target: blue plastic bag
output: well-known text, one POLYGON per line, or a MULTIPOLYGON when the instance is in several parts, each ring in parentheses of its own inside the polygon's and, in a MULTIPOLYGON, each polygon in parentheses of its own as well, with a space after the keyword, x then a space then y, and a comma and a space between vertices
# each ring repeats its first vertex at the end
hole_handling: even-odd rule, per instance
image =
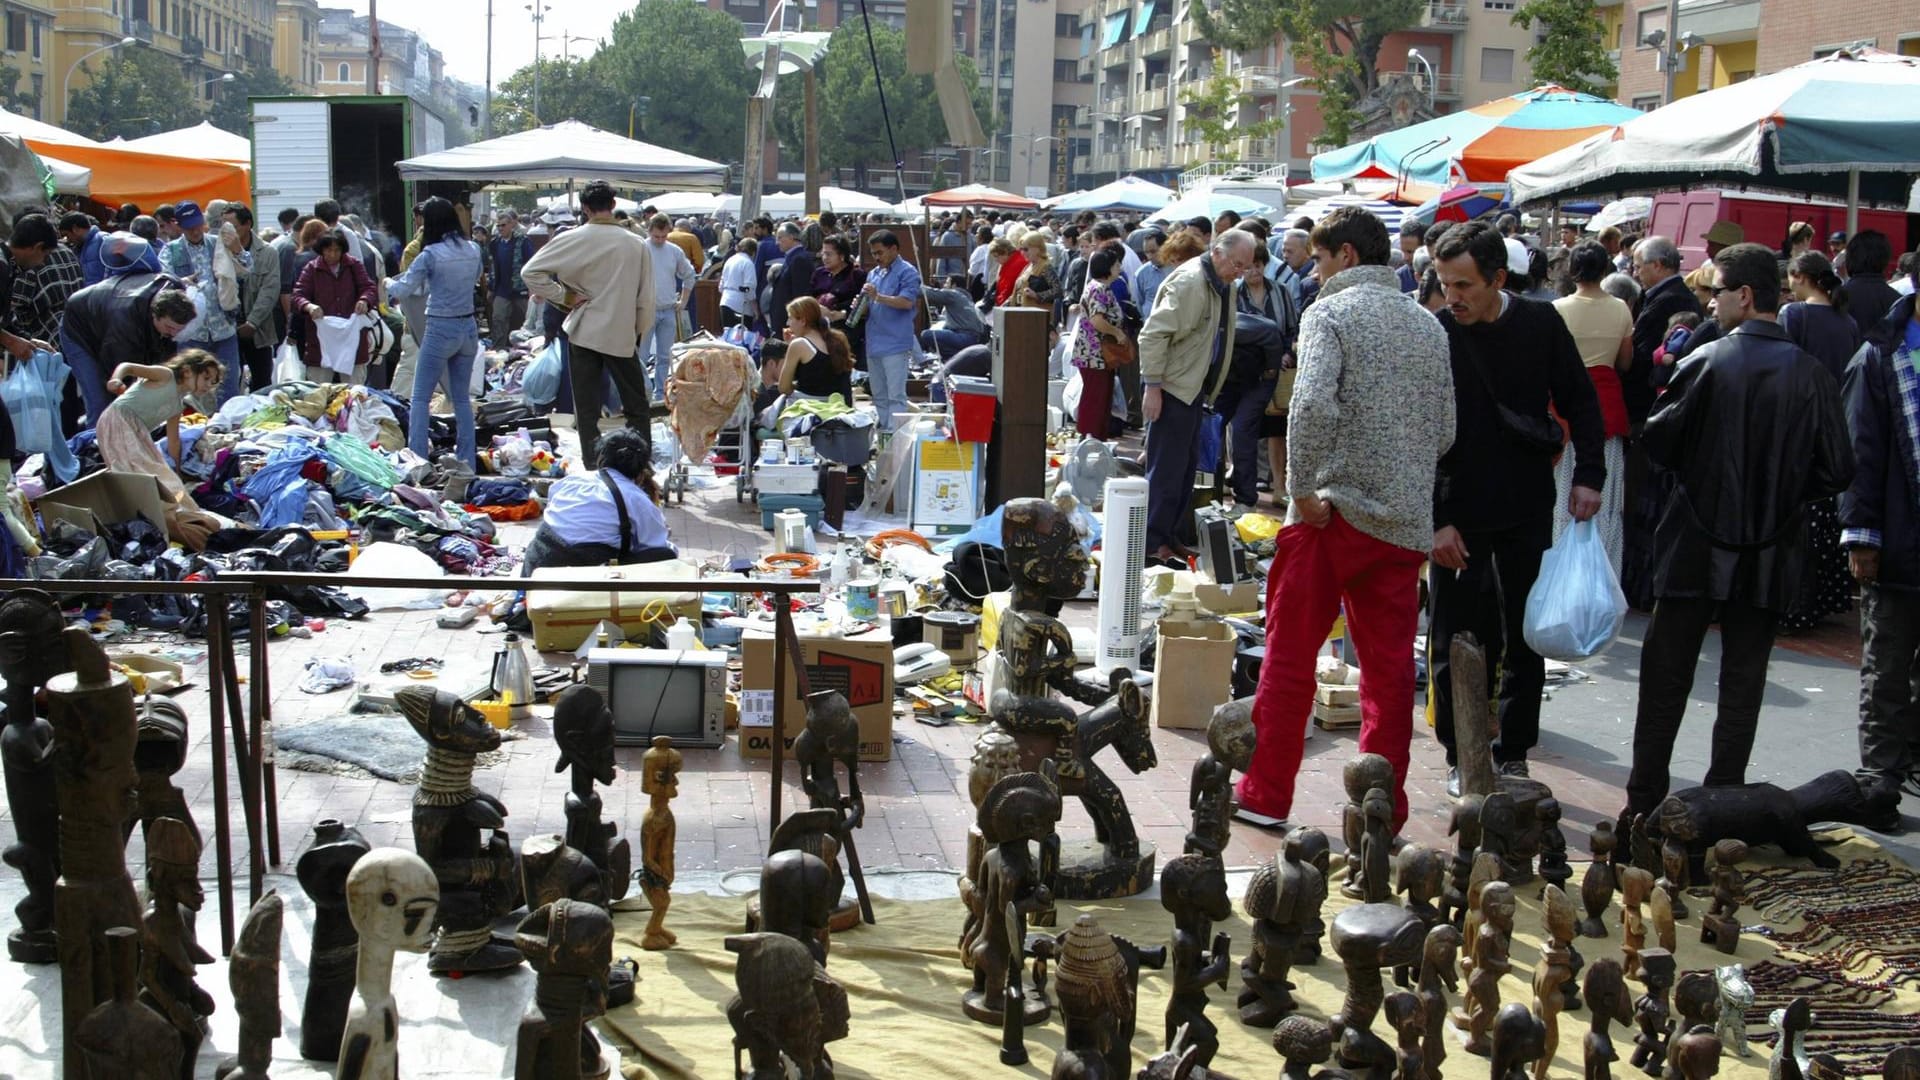
POLYGON ((43 453, 54 476, 63 484, 73 481, 78 473, 78 461, 61 432, 61 400, 70 372, 60 354, 37 350, 30 359, 16 362, 0 390, 14 427, 16 448, 22 453, 43 453))
POLYGON ((1196 441, 1195 471, 1212 474, 1220 471, 1224 447, 1225 429, 1225 417, 1210 408, 1202 412, 1199 422, 1196 441))
POLYGON ((1628 605, 1593 522, 1575 522, 1543 556, 1539 574, 1527 598, 1522 631, 1527 645, 1543 657, 1564 661, 1582 660, 1603 651, 1619 633, 1628 605))
POLYGON ((528 366, 523 375, 521 386, 523 401, 531 407, 545 406, 555 401, 558 397, 564 372, 560 341, 555 336, 528 366))

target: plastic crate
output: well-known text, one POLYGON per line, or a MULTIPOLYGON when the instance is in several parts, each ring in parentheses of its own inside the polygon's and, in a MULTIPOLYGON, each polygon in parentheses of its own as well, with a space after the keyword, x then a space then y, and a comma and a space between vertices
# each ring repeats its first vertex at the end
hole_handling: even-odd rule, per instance
MULTIPOLYGON (((808 528, 818 526, 824 511, 824 499, 816 494, 772 495, 763 492, 758 503, 760 509, 763 529, 771 533, 775 527, 775 514, 781 510, 794 509, 803 511, 806 515, 808 528)), ((756 476, 761 474, 756 470, 756 476)))

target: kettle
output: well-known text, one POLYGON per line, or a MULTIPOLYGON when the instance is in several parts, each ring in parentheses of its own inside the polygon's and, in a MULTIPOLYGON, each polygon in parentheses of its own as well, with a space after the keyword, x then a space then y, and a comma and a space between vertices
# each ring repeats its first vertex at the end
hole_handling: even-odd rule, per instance
POLYGON ((493 700, 504 700, 511 694, 510 718, 518 720, 529 718, 535 694, 530 661, 521 638, 513 632, 508 632, 503 637, 494 658, 490 683, 493 700))

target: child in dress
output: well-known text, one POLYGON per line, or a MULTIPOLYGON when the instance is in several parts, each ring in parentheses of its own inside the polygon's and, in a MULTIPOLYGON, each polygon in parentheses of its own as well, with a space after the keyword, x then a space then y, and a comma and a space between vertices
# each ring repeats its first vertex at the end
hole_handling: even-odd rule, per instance
POLYGON ((183 458, 179 428, 185 396, 210 394, 219 387, 224 376, 224 366, 206 350, 185 349, 160 366, 121 363, 114 369, 106 387, 118 396, 103 413, 96 426, 97 445, 107 466, 112 470, 147 473, 158 478, 171 500, 184 509, 197 509, 179 475, 158 450, 151 434, 156 427, 165 426, 169 456, 177 463, 183 458))

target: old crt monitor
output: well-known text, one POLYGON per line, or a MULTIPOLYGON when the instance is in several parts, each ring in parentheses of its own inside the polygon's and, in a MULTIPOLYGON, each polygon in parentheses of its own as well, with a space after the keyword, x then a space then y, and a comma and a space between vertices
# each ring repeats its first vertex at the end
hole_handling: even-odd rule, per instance
POLYGON ((648 745, 656 734, 669 736, 676 747, 716 748, 723 743, 727 677, 725 656, 719 652, 610 648, 589 650, 587 682, 602 694, 613 717, 616 745, 648 745))

